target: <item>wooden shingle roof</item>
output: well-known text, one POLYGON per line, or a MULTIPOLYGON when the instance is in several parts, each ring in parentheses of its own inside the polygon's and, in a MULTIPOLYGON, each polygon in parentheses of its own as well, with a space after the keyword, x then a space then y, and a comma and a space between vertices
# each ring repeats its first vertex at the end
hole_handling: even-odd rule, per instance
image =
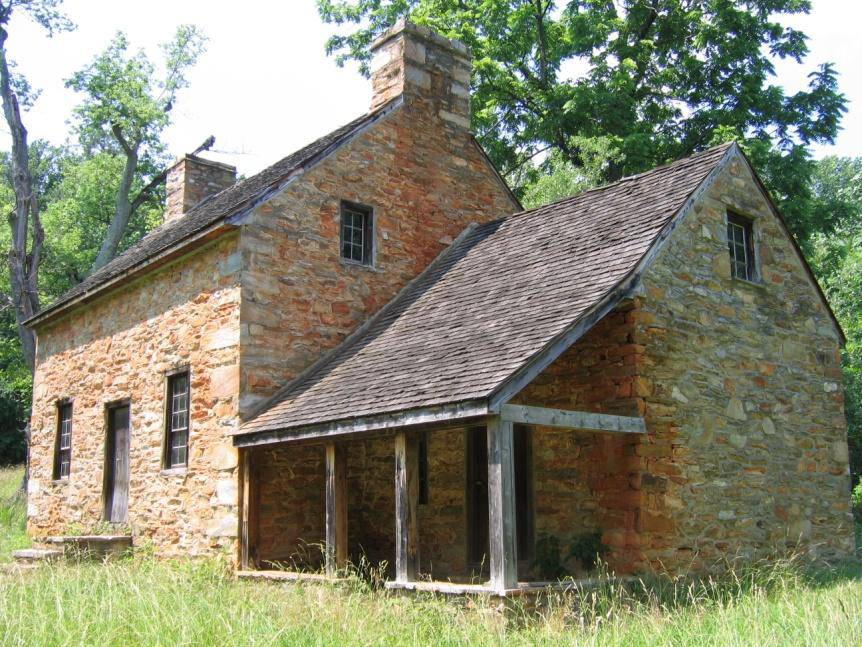
POLYGON ((366 324, 306 372, 285 387, 237 432, 241 435, 300 428, 335 421, 491 398, 503 385, 580 320, 595 314, 595 307, 634 272, 642 260, 708 176, 719 167, 732 145, 723 145, 665 166, 546 206, 468 229, 407 287, 366 324))

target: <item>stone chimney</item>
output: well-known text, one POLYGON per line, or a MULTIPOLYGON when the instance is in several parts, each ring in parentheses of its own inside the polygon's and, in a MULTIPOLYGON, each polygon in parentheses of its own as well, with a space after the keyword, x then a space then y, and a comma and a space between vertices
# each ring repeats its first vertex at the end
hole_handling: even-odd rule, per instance
POLYGON ((191 155, 185 155, 177 160, 167 173, 166 182, 166 207, 164 217, 166 224, 179 218, 204 199, 236 183, 236 167, 191 155))
POLYGON ((471 60, 468 48, 461 41, 447 39, 426 27, 416 25, 402 19, 372 43, 371 75, 373 87, 372 111, 401 94, 408 103, 426 105, 441 119, 453 126, 470 130, 470 96, 471 60))

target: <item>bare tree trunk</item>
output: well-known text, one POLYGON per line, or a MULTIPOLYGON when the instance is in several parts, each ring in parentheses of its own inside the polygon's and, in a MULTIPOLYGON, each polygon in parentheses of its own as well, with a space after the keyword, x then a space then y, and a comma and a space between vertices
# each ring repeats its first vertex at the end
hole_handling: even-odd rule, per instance
MULTIPOLYGON (((141 189, 134 199, 130 199, 131 189, 139 159, 138 149, 140 144, 129 144, 118 127, 114 126, 113 131, 114 135, 126 155, 126 161, 116 199, 115 212, 96 258, 91 268, 90 273, 94 272, 107 263, 115 256, 131 216, 136 212, 139 207, 152 197, 157 188, 166 181, 168 167, 152 178, 148 184, 141 189)), ((215 136, 210 136, 190 154, 195 155, 212 147, 215 142, 215 136)))
MULTIPOLYGON (((22 122, 17 98, 12 89, 5 49, 5 45, 8 35, 4 27, 0 26, 0 97, 2 97, 3 111, 12 139, 12 150, 11 161, 12 183, 16 199, 15 209, 8 216, 11 233, 11 243, 8 255, 11 295, 16 317, 16 322, 25 360, 32 373, 35 365, 35 334, 22 323, 39 311, 37 283, 44 233, 40 220, 38 196, 34 195, 33 184, 29 166, 29 149, 27 141, 27 132, 22 122), (31 222, 33 235, 29 251, 28 244, 31 222)), ((29 422, 25 430, 27 447, 27 463, 21 487, 22 495, 26 497, 29 468, 29 451, 30 431, 29 422)))
POLYGON ((123 174, 116 198, 115 212, 90 272, 93 273, 114 258, 134 209, 129 197, 138 162, 138 151, 137 146, 128 145, 117 127, 113 131, 125 152, 126 158, 123 174))
POLYGON ((32 332, 23 326, 23 322, 39 311, 37 280, 44 235, 40 220, 38 198, 33 191, 33 184, 29 166, 29 150, 27 142, 27 132, 22 123, 17 99, 11 87, 5 47, 8 32, 0 26, 0 95, 2 99, 4 115, 12 137, 12 183, 16 198, 15 208, 9 215, 11 234, 11 245, 8 256, 12 297, 16 315, 16 320, 26 362, 31 371, 34 367, 35 355, 35 338, 32 332), (32 221, 33 238, 28 254, 28 240, 32 221))
POLYGON ((26 500, 30 469, 30 443, 31 429, 29 421, 28 421, 23 431, 25 438, 26 447, 25 462, 25 468, 21 483, 18 490, 17 495, 21 500, 26 500))

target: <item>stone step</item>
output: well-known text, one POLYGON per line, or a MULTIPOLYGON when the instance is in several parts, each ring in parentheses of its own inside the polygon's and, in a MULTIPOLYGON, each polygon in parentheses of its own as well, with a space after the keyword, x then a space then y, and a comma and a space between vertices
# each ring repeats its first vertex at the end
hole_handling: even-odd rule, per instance
POLYGON ((54 561, 63 558, 63 550, 54 548, 30 548, 13 551, 12 556, 15 561, 21 563, 36 563, 42 561, 54 561))
POLYGON ((121 557, 126 555, 132 547, 132 537, 128 535, 83 535, 79 536, 59 536, 42 538, 41 543, 50 546, 52 550, 59 550, 69 555, 77 557, 86 556, 96 559, 121 557))

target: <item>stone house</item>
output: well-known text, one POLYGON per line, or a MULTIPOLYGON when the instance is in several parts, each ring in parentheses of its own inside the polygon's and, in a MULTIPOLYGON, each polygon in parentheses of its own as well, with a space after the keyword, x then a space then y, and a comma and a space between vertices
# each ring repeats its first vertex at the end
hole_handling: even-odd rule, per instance
POLYGON ((232 167, 187 155, 169 171, 166 223, 30 320, 38 343, 33 399, 28 531, 36 538, 108 521, 128 528, 137 543, 150 542, 159 555, 199 555, 226 548, 244 570, 325 568, 329 574, 360 557, 389 564, 393 587, 446 589, 445 580, 502 593, 544 577, 536 550, 573 576, 582 572, 597 549, 614 571, 709 569, 726 556, 750 558, 791 550, 832 559, 852 551, 848 458, 839 355, 843 334, 796 244, 742 151, 732 143, 525 213, 470 133, 470 57, 464 45, 403 22, 374 43, 372 108, 367 114, 240 183, 232 167))

